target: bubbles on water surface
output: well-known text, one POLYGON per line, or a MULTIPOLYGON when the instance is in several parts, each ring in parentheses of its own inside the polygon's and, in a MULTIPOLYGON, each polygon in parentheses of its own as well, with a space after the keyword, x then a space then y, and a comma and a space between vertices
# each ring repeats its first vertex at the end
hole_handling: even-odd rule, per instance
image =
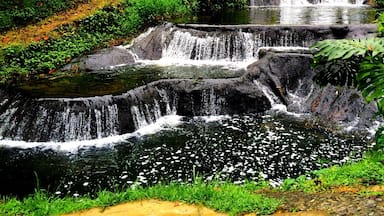
MULTIPOLYGON (((133 187, 140 185, 150 185, 162 182, 192 182, 197 175, 202 177, 206 180, 229 180, 240 185, 247 180, 269 179, 275 186, 283 179, 300 175, 309 171, 361 158, 363 153, 369 146, 367 140, 350 134, 335 134, 319 127, 285 119, 277 119, 271 116, 249 115, 244 115, 207 122, 202 118, 194 118, 173 129, 147 136, 131 138, 123 144, 118 145, 113 149, 86 151, 73 164, 78 170, 72 170, 72 174, 62 179, 66 181, 73 181, 74 183, 71 187, 71 193, 92 193, 103 188, 112 190, 116 188, 133 187)), ((69 190, 63 187, 62 192, 69 190)))

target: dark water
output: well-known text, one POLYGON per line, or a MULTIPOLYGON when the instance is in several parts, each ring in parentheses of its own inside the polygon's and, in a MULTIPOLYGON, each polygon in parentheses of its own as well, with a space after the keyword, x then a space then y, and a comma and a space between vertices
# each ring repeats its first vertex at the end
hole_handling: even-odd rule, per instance
POLYGON ((207 16, 193 17, 187 17, 180 19, 174 21, 177 23, 194 23, 217 24, 225 24, 229 25, 244 24, 276 25, 278 24, 289 25, 319 25, 342 24, 365 24, 374 23, 377 13, 375 9, 368 7, 360 7, 326 6, 312 6, 310 7, 296 6, 290 7, 252 7, 241 10, 233 11, 227 11, 220 13, 207 16))
POLYGON ((368 141, 362 137, 351 134, 338 134, 332 133, 307 120, 295 120, 290 117, 274 117, 266 115, 241 115, 210 122, 200 118, 184 119, 184 123, 176 127, 166 129, 156 134, 129 138, 117 144, 110 146, 80 149, 75 153, 68 153, 36 148, 26 150, 6 148, 0 148, 0 194, 12 194, 22 196, 32 192, 36 185, 36 175, 39 180, 40 187, 61 195, 80 196, 84 194, 94 194, 102 189, 112 190, 129 187, 133 185, 149 185, 161 182, 176 181, 191 182, 196 175, 203 176, 206 180, 214 179, 229 180, 241 184, 245 179, 256 180, 262 178, 269 179, 276 183, 287 177, 294 177, 319 168, 342 163, 360 158, 369 145, 368 141))
POLYGON ((219 78, 231 78, 240 76, 246 71, 242 69, 227 69, 220 66, 196 66, 192 65, 176 66, 142 65, 138 64, 133 66, 127 66, 105 71, 97 71, 90 73, 81 73, 48 79, 44 78, 37 80, 32 80, 24 82, 20 86, 21 91, 33 97, 89 97, 107 95, 111 94, 115 95, 127 92, 127 91, 154 81, 162 79, 180 78, 191 79, 210 78, 214 79, 219 78))

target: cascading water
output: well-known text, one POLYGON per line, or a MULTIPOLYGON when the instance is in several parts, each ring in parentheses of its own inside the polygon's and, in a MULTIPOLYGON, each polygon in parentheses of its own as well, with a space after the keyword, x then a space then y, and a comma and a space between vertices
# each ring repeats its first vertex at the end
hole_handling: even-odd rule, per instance
MULTIPOLYGON (((281 56, 277 59, 269 59, 267 67, 263 68, 261 60, 256 63, 256 71, 249 70, 241 77, 222 79, 205 79, 198 77, 191 79, 170 79, 147 82, 140 87, 135 85, 124 93, 95 97, 73 98, 40 98, 0 91, 0 96, 4 99, 0 103, 0 143, 1 147, 0 170, 0 185, 9 185, 11 181, 14 187, 0 187, 0 194, 19 193, 19 186, 29 182, 26 192, 33 191, 34 169, 43 163, 51 166, 36 169, 42 186, 57 187, 60 193, 70 195, 94 193, 96 189, 108 189, 136 184, 150 185, 162 181, 192 181, 194 169, 205 178, 211 179, 219 172, 219 178, 242 183, 247 179, 257 180, 262 176, 275 182, 280 182, 282 178, 293 177, 323 166, 342 163, 360 157, 370 146, 366 140, 358 136, 339 136, 317 126, 309 127, 304 120, 271 117, 266 111, 279 106, 286 110, 291 106, 300 106, 298 112, 311 112, 302 104, 309 104, 313 108, 322 99, 312 98, 317 92, 313 90, 307 91, 304 98, 300 91, 306 91, 309 85, 303 87, 296 77, 284 82, 285 76, 301 72, 306 75, 311 73, 307 49, 302 49, 293 56, 281 56), (170 125, 172 118, 165 118, 176 115, 182 115, 176 118, 180 124, 155 134, 146 133, 143 129, 159 122, 170 125), (63 151, 73 151, 71 155, 50 150, 42 151, 51 162, 41 163, 38 152, 53 143, 63 151), (280 71, 286 72, 280 82, 294 86, 286 91, 278 85, 276 74, 280 71), (229 115, 216 121, 209 122, 197 116, 229 115), (28 161, 33 169, 25 168, 17 163, 10 163, 6 161, 28 161), (51 169, 61 171, 53 177, 49 173, 51 169), (84 145, 105 148, 80 148, 84 145)), ((261 47, 283 47, 291 49, 308 47, 316 41, 327 38, 355 37, 353 28, 335 27, 291 26, 235 26, 171 25, 167 24, 152 29, 139 37, 129 49, 139 62, 149 60, 160 63, 170 60, 172 64, 188 62, 219 65, 223 62, 244 66, 257 59, 261 47)), ((322 96, 326 102, 327 96, 322 96)))
POLYGON ((0 129, 0 136, 4 138, 10 138, 18 140, 39 141, 60 141, 93 139, 118 134, 119 123, 117 118, 118 114, 117 105, 112 103, 112 96, 104 96, 103 97, 68 99, 29 99, 16 97, 16 100, 8 99, 11 103, 2 105, 2 110, 6 110, 0 116, 0 121, 3 123, 0 129))

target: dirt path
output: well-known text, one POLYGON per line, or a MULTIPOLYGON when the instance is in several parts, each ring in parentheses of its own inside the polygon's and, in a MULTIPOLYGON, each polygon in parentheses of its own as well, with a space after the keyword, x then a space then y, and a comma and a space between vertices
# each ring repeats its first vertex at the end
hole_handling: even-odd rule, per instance
POLYGON ((9 44, 26 44, 43 39, 46 39, 50 37, 58 37, 57 33, 53 32, 54 29, 65 24, 71 23, 77 20, 81 19, 90 15, 94 13, 98 10, 109 4, 114 5, 122 1, 120 0, 90 0, 89 3, 81 4, 76 8, 65 11, 51 17, 45 19, 36 24, 27 26, 22 28, 18 28, 9 31, 4 34, 0 35, 0 47, 9 44))
MULTIPOLYGON (((70 214, 62 215, 65 216, 225 216, 228 214, 219 213, 207 208, 202 206, 190 205, 179 202, 173 202, 154 200, 142 200, 118 205, 106 208, 107 209, 96 208, 70 214)), ((307 212, 291 213, 280 213, 274 215, 278 216, 327 216, 326 212, 314 211, 305 211, 307 212)), ((255 216, 255 214, 247 214, 243 216, 255 216)))
MULTIPOLYGON (((323 216, 342 215, 383 216, 384 214, 384 186, 363 187, 359 188, 341 187, 331 190, 323 192, 310 194, 296 191, 292 192, 270 191, 269 190, 258 192, 267 196, 284 200, 284 204, 279 207, 279 210, 272 216, 323 216), (369 191, 370 195, 364 196, 360 195, 362 191, 369 191)), ((226 215, 207 208, 202 206, 190 205, 179 202, 171 202, 155 200, 145 200, 141 201, 131 202, 110 207, 104 209, 98 208, 65 215, 66 216, 142 216, 146 215, 155 216, 222 216, 226 215)), ((246 216, 253 216, 256 214, 247 214, 246 216)))
POLYGON ((263 192, 263 194, 269 197, 277 198, 286 200, 282 206, 281 205, 279 211, 283 212, 302 211, 309 211, 314 210, 326 212, 330 215, 350 215, 373 216, 384 216, 384 197, 381 195, 375 195, 375 192, 379 192, 382 194, 384 191, 384 186, 376 186, 374 187, 360 189, 347 187, 342 187, 334 189, 334 190, 311 194, 300 192, 263 192), (370 191, 371 195, 364 195, 359 194, 363 191, 370 191))
POLYGON ((221 214, 209 209, 202 206, 189 205, 178 202, 170 202, 155 200, 142 200, 144 201, 139 201, 122 204, 115 206, 107 208, 103 211, 101 208, 97 208, 76 213, 72 214, 64 215, 67 216, 129 216, 198 216, 202 215, 207 216, 223 216, 226 214, 221 214))

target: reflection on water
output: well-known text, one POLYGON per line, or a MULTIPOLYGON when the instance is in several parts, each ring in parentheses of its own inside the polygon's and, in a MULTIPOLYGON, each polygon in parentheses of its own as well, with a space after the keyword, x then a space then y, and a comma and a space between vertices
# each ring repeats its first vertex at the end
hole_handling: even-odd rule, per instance
POLYGON ((280 7, 280 17, 279 24, 295 24, 299 23, 304 24, 318 25, 323 24, 359 24, 372 23, 374 20, 375 12, 371 8, 351 7, 329 7, 322 6, 318 7, 280 7))
POLYGON ((34 97, 89 97, 107 95, 111 94, 114 95, 124 93, 130 90, 157 80, 164 79, 178 78, 182 79, 219 78, 231 78, 240 76, 246 71, 243 69, 227 69, 220 66, 196 66, 192 65, 170 66, 164 66, 144 64, 117 68, 109 71, 98 71, 90 73, 83 73, 75 74, 71 76, 57 77, 53 79, 49 79, 45 78, 37 80, 30 80, 21 84, 20 88, 24 93, 34 97))
POLYGON ((357 7, 339 6, 311 5, 306 7, 302 6, 266 7, 251 7, 243 10, 233 11, 226 11, 222 13, 211 16, 194 17, 184 18, 175 21, 179 23, 196 23, 219 24, 226 24, 230 25, 239 24, 249 24, 272 25, 278 24, 295 25, 318 25, 341 24, 366 24, 373 23, 377 12, 375 9, 365 6, 357 7))

